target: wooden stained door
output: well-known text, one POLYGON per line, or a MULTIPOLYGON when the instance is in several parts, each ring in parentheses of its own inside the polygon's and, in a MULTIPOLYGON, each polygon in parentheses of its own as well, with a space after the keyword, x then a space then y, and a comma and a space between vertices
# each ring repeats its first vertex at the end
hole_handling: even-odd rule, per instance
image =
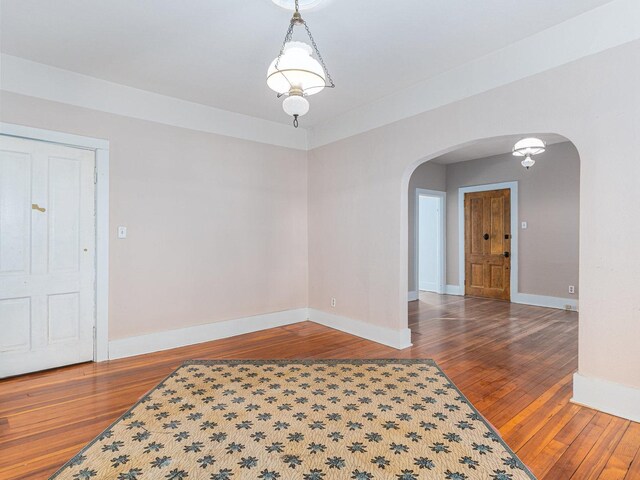
POLYGON ((465 295, 484 297, 506 300, 510 300, 511 235, 510 200, 510 189, 503 189, 489 191, 466 193, 464 200, 465 224, 465 295))

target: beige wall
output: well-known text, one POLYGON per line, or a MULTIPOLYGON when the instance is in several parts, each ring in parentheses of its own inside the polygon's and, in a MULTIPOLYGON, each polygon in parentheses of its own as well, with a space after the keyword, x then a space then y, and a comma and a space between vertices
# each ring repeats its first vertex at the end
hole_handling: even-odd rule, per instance
POLYGON ((110 266, 109 337, 113 339, 307 306, 307 160, 304 152, 158 124, 3 92, 0 101, 1 121, 110 140, 110 266), (128 239, 118 240, 115 233, 118 225, 128 226, 128 239))
POLYGON ((519 242, 518 283, 520 293, 541 295, 564 298, 578 299, 579 226, 579 204, 580 168, 578 152, 570 142, 549 146, 545 153, 536 158, 536 165, 528 171, 520 165, 520 160, 509 154, 447 165, 447 284, 459 285, 459 234, 458 189, 462 187, 512 181, 518 181, 519 204, 518 208, 519 220, 528 222, 527 230, 518 229, 519 242), (568 292, 568 285, 576 286, 576 294, 571 296, 568 292))
POLYGON ((414 254, 414 232, 415 188, 424 188, 447 192, 446 219, 446 280, 448 285, 459 285, 459 232, 458 189, 463 187, 514 181, 518 182, 519 198, 518 212, 520 221, 527 221, 528 228, 517 232, 519 237, 518 290, 523 293, 574 299, 578 298, 579 226, 579 186, 580 168, 578 152, 570 142, 550 145, 545 153, 536 158, 537 162, 531 170, 524 169, 516 158, 509 154, 444 165, 427 162, 416 168, 409 181, 408 211, 409 235, 408 239, 409 271, 409 291, 415 291, 414 254), (576 286, 576 295, 568 294, 568 285, 576 286))
POLYGON ((338 303, 331 313, 399 330, 407 327, 408 245, 408 183, 415 166, 470 141, 504 135, 541 132, 559 133, 574 142, 580 155, 580 310, 579 366, 581 374, 640 388, 640 297, 637 286, 640 258, 637 254, 640 224, 635 221, 640 210, 640 135, 640 63, 640 41, 636 41, 422 114, 313 150, 306 164, 304 153, 156 124, 10 94, 2 94, 1 115, 3 121, 109 139, 111 143, 111 339, 248 315, 304 306, 329 311, 329 299, 336 296, 338 303), (128 225, 129 239, 115 240, 115 226, 128 225), (309 280, 307 301, 307 258, 309 280))
POLYGON ((309 162, 309 245, 310 307, 328 311, 328 298, 335 296, 339 303, 332 313, 399 330, 407 326, 408 256, 408 185, 411 172, 426 158, 433 158, 468 142, 484 138, 525 133, 551 132, 563 135, 575 144, 580 156, 580 334, 579 370, 584 375, 640 388, 640 350, 636 347, 640 334, 640 297, 637 286, 640 258, 637 254, 640 224, 634 221, 640 210, 640 157, 640 92, 640 63, 628 60, 640 56, 640 42, 636 41, 428 112, 313 150, 309 162))
POLYGON ((409 233, 408 243, 409 261, 408 269, 409 267, 408 277, 409 285, 408 290, 411 292, 418 290, 415 281, 415 236, 414 232, 415 226, 415 192, 417 188, 439 191, 446 191, 446 166, 427 162, 416 169, 411 178, 409 184, 408 211, 409 233))

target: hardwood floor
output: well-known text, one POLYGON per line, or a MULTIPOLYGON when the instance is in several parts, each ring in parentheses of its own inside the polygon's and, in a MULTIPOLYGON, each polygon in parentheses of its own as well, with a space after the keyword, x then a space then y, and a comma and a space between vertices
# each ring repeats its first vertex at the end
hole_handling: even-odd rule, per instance
POLYGON ((214 358, 434 358, 473 403, 500 432, 505 440, 540 479, 640 479, 640 425, 570 403, 573 373, 577 368, 578 317, 576 313, 486 300, 422 294, 421 301, 409 303, 410 326, 413 332, 413 347, 399 351, 309 322, 168 351, 97 364, 90 363, 37 373, 0 381, 0 479, 46 478, 184 360, 214 358))

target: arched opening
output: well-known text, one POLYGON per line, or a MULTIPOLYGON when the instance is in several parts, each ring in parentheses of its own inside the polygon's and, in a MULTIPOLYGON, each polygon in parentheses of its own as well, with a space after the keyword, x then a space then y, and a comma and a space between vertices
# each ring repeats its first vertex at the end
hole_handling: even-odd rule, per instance
POLYGON ((542 308, 577 311, 579 294, 579 241, 580 159, 576 147, 564 136, 549 133, 525 134, 511 135, 475 140, 423 158, 410 167, 406 179, 407 217, 407 324, 414 334, 425 331, 429 320, 455 317, 462 321, 477 318, 477 311, 492 311, 500 319, 544 315, 542 308), (512 146, 524 136, 535 136, 547 142, 546 152, 534 158, 537 162, 529 169, 522 167, 520 158, 512 156, 512 146))

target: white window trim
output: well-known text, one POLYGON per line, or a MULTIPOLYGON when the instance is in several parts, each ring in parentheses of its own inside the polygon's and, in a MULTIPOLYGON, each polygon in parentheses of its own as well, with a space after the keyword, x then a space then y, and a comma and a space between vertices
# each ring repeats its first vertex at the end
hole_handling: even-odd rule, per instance
POLYGON ((458 213, 459 235, 459 283, 463 296, 465 292, 465 232, 464 209, 464 197, 465 193, 478 192, 505 189, 510 189, 511 219, 511 252, 510 288, 511 302, 518 296, 519 292, 518 285, 518 241, 519 235, 518 224, 518 181, 471 186, 458 188, 458 213))
POLYGON ((97 179, 95 192, 96 222, 96 249, 95 312, 94 361, 108 360, 108 310, 109 250, 109 141, 106 140, 35 128, 14 124, 0 122, 0 134, 66 145, 72 147, 88 149, 95 151, 95 162, 97 179))
POLYGON ((437 294, 444 294, 446 287, 446 192, 432 190, 419 188, 416 188, 414 202, 415 203, 414 212, 414 283, 416 291, 419 295, 420 288, 419 287, 419 202, 420 196, 438 197, 441 201, 442 208, 440 222, 440 236, 438 240, 440 243, 439 274, 439 282, 437 290, 437 294))

